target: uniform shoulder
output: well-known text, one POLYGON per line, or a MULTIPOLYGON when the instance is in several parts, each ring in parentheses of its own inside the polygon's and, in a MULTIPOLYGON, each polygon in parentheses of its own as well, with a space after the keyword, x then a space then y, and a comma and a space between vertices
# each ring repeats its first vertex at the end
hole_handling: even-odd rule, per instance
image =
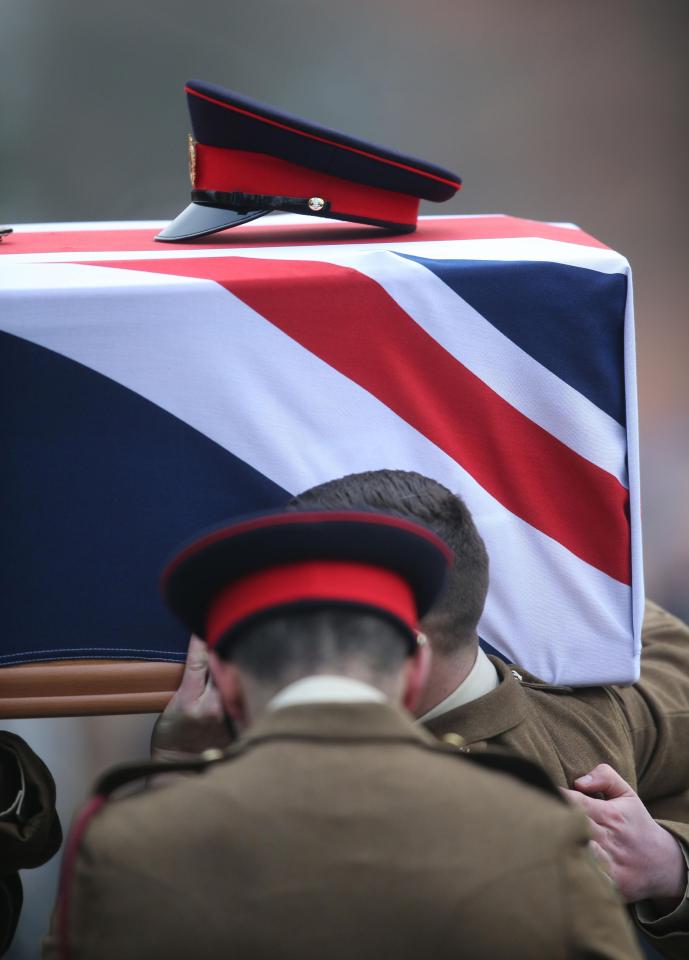
POLYGON ((217 749, 210 749, 193 758, 172 762, 156 760, 132 762, 114 765, 98 777, 91 793, 108 799, 121 789, 132 785, 150 783, 154 778, 176 774, 201 774, 211 765, 242 751, 234 749, 224 751, 217 749))
POLYGON ((522 785, 528 786, 557 799, 560 804, 564 802, 556 786, 552 780, 541 766, 525 757, 514 754, 508 751, 495 749, 489 751, 467 755, 467 760, 476 767, 508 776, 522 785))
POLYGON ((554 695, 553 699, 557 697, 566 702, 569 697, 576 698, 580 696, 598 695, 607 688, 600 686, 585 686, 575 687, 571 685, 546 681, 537 675, 532 673, 522 666, 514 663, 508 663, 494 656, 490 656, 500 680, 499 691, 504 684, 512 688, 518 687, 529 697, 543 694, 554 695))
POLYGON ((456 749, 450 763, 454 760, 456 767, 448 770, 442 781, 435 782, 431 776, 425 781, 428 786, 433 785, 437 799, 443 787, 450 788, 455 810, 463 820, 484 824, 488 820, 495 836, 504 835, 505 842, 511 844, 515 857, 522 860, 559 857, 572 848, 586 845, 588 838, 585 817, 567 803, 549 776, 539 764, 506 750, 494 749, 464 755, 456 749), (520 840, 514 837, 514 823, 519 822, 520 840), (455 785, 458 779, 462 783, 459 791, 455 785))
MULTIPOLYGON (((530 717, 540 725, 544 722, 555 738, 560 724, 586 724, 590 726, 591 714, 595 714, 597 724, 602 724, 609 733, 612 727, 616 732, 620 719, 619 707, 616 702, 614 688, 610 686, 574 686, 546 681, 519 665, 498 662, 493 658, 501 682, 497 689, 482 699, 495 698, 492 707, 494 716, 504 724, 503 730, 508 730, 507 723, 514 727, 517 718, 524 719, 530 717)), ((491 722, 485 718, 490 704, 486 702, 483 711, 483 725, 494 726, 496 721, 491 722)))
POLYGON ((493 746, 490 750, 475 752, 466 751, 461 745, 462 737, 457 735, 447 735, 441 742, 428 737, 423 744, 432 752, 446 756, 457 762, 457 767, 449 773, 453 776, 474 777, 493 785, 497 775, 502 781, 501 787, 503 791, 512 789, 517 793, 522 793, 527 790, 540 796, 548 806, 554 801, 556 807, 569 809, 555 783, 541 765, 508 749, 493 746))
POLYGON ((104 772, 95 783, 90 800, 85 805, 79 818, 79 844, 98 848, 100 855, 112 854, 113 860, 118 858, 122 843, 127 844, 132 834, 151 839, 161 830, 173 829, 176 822, 181 826, 192 816, 205 790, 206 772, 241 755, 243 749, 234 747, 227 751, 213 750, 206 751, 197 758, 181 762, 143 761, 116 765, 104 772))

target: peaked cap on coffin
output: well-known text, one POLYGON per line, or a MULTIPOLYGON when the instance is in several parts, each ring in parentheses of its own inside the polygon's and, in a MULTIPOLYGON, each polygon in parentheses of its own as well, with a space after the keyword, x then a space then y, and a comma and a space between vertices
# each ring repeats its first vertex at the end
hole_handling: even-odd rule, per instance
POLYGON ((239 225, 277 210, 378 226, 397 233, 412 232, 416 227, 420 199, 442 202, 452 197, 461 186, 461 179, 451 171, 323 127, 249 99, 227 89, 195 79, 185 86, 193 134, 189 141, 192 190, 191 204, 155 238, 165 242, 185 241, 239 225))

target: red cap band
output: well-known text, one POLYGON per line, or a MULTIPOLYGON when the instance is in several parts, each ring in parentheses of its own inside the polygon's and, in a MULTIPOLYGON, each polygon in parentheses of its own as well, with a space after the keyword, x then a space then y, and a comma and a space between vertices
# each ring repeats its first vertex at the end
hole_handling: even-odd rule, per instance
POLYGON ((306 561, 262 570, 244 577, 228 586, 218 594, 210 605, 206 619, 206 641, 212 649, 224 634, 242 621, 259 612, 304 601, 321 600, 327 603, 341 601, 381 609, 394 616, 412 630, 416 627, 417 615, 413 593, 407 581, 398 574, 383 568, 362 563, 331 561, 306 561))
POLYGON ((319 197, 330 202, 330 214, 362 218, 412 226, 417 223, 419 199, 397 192, 365 185, 310 169, 266 154, 210 146, 196 142, 194 185, 195 189, 304 198, 319 197))

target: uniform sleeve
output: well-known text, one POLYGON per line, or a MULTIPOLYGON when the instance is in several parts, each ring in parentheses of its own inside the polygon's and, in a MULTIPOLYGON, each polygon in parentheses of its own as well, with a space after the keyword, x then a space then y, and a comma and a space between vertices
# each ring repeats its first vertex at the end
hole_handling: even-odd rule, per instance
POLYGON ((659 821, 664 828, 674 835, 679 842, 687 865, 687 887, 680 903, 666 915, 659 914, 652 904, 644 902, 633 905, 633 915, 636 923, 653 946, 662 956, 670 958, 689 958, 689 825, 675 822, 659 821))
POLYGON ((633 686, 611 688, 626 716, 634 751, 639 795, 646 804, 658 798, 679 793, 689 788, 689 643, 689 627, 651 601, 647 600, 642 633, 641 673, 639 681, 633 686))
POLYGON ((644 924, 636 918, 639 926, 648 942, 659 955, 670 960, 685 960, 689 955, 689 932, 686 928, 686 913, 685 915, 685 929, 664 933, 659 932, 652 924, 644 924))

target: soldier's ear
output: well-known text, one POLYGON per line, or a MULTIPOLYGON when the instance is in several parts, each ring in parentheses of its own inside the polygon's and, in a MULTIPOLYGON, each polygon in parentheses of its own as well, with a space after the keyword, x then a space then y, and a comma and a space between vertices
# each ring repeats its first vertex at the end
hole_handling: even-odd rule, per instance
POLYGON ((405 708, 413 713, 424 689, 429 675, 432 653, 424 635, 420 633, 415 651, 405 660, 404 673, 404 681, 402 702, 405 708))
POLYGON ((209 669, 220 698, 225 714, 231 718, 240 731, 247 725, 247 708, 245 691, 240 672, 232 662, 221 658, 213 651, 209 651, 209 669))

